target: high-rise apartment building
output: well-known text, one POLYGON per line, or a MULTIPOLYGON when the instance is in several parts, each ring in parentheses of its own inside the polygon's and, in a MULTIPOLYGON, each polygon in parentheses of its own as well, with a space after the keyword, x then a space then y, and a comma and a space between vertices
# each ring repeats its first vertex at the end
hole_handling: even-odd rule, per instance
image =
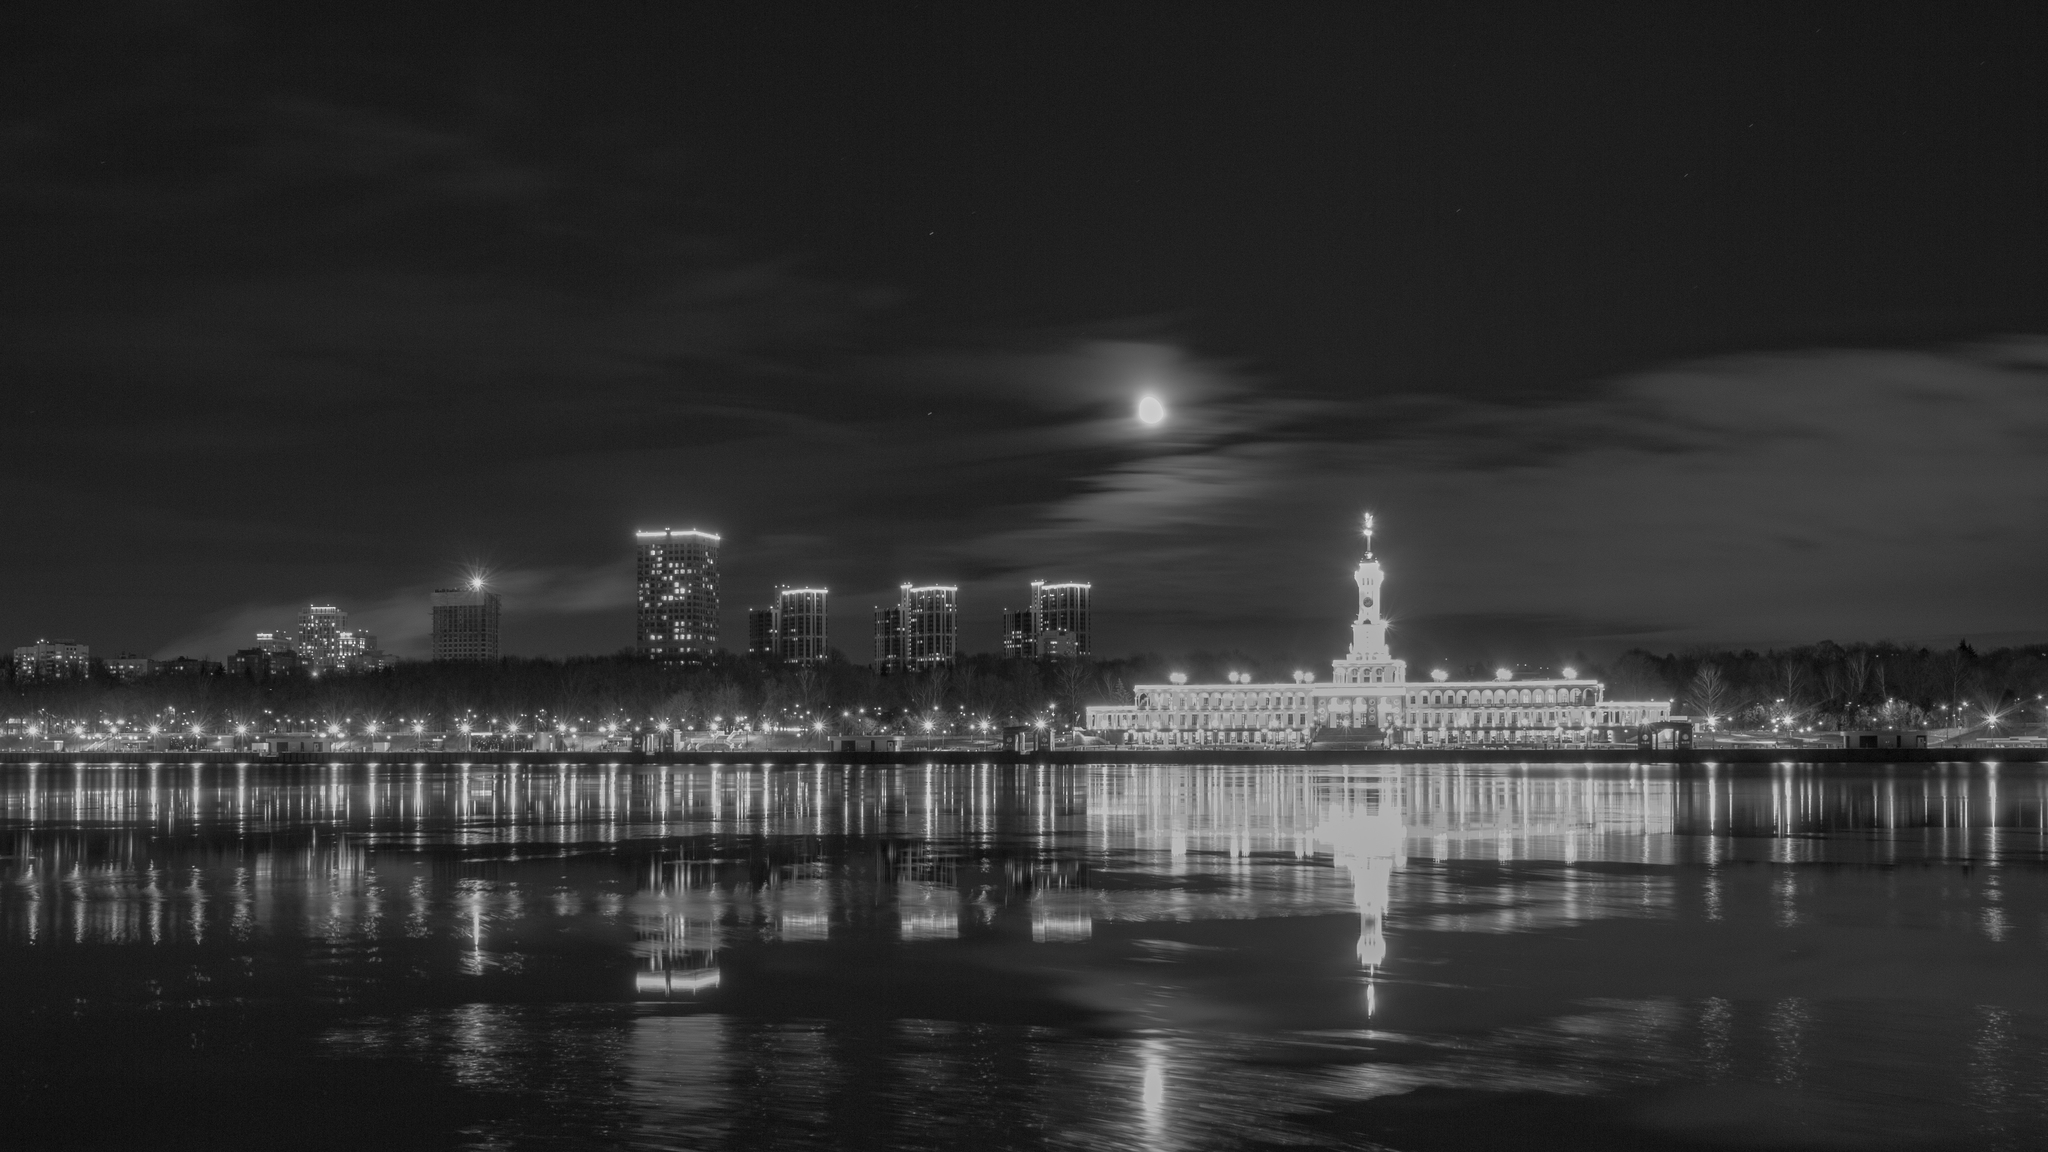
POLYGON ((775 624, 775 611, 773 607, 747 609, 748 629, 748 645, 747 650, 750 655, 772 658, 778 655, 775 624))
POLYGON ((915 586, 907 583, 900 586, 899 603, 890 609, 876 608, 875 665, 882 671, 915 670, 954 663, 958 654, 958 603, 956 586, 915 586))
POLYGON ((749 653, 789 662, 818 662, 824 660, 828 651, 828 590, 823 588, 803 588, 779 585, 769 608, 749 609, 749 653))
POLYGON ((1039 656, 1092 656, 1092 584, 1084 582, 1049 583, 1035 580, 1032 584, 1033 620, 1039 656))
POLYGON ((1036 658, 1092 655, 1092 585, 1084 582, 1053 583, 1033 581, 1027 609, 1013 612, 1006 609, 1003 614, 1003 649, 1005 656, 1016 658, 1036 658))
POLYGON ((900 605, 876 606, 873 611, 874 627, 873 641, 874 667, 884 673, 899 671, 904 667, 903 654, 903 613, 900 605))
POLYGON ((719 536, 697 530, 662 529, 637 531, 638 560, 637 569, 638 599, 637 638, 641 654, 656 659, 698 659, 710 655, 717 646, 719 610, 719 536))
POLYGON ((1036 657, 1035 633, 1033 624, 1034 614, 1030 608, 1015 611, 1005 608, 1002 612, 1002 652, 1005 658, 1020 659, 1036 657))
POLYGON ((782 586, 777 589, 772 611, 775 652, 780 659, 792 662, 822 662, 829 652, 828 609, 829 589, 782 586))
MULTIPOLYGON (((366 631, 347 628, 347 613, 336 606, 314 604, 303 610, 297 623, 294 647, 301 666, 316 675, 340 671, 366 671, 387 666, 391 660, 377 649, 374 635, 366 631)), ((258 633, 258 646, 270 649, 277 644, 277 633, 258 633)))
POLYGON ((295 647, 308 669, 316 672, 329 671, 339 663, 341 643, 340 634, 346 628, 347 614, 336 606, 310 605, 300 613, 296 631, 295 647))
POLYGON ((16 647, 13 651, 14 676, 17 682, 45 681, 86 678, 90 673, 90 650, 88 645, 72 640, 39 639, 32 644, 16 647))
POLYGON ((482 580, 474 579, 460 589, 437 589, 431 594, 432 658, 436 661, 497 661, 500 657, 500 631, 501 603, 499 595, 487 589, 482 580))

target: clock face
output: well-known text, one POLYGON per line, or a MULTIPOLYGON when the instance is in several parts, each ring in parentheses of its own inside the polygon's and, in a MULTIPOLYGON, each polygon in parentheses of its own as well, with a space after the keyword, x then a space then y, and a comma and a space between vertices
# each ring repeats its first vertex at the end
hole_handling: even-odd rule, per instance
POLYGON ((1363 597, 1362 603, 1364 607, 1373 607, 1374 601, 1370 595, 1363 597))

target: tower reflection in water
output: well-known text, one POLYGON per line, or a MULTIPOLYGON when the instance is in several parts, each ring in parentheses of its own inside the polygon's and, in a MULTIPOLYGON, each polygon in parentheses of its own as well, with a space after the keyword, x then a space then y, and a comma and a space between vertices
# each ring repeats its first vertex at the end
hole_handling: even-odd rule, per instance
POLYGON ((66 998, 102 1011, 208 1012, 251 999, 318 1005, 326 1050, 383 1057, 438 1052, 455 1091, 552 1099, 489 1121, 508 1142, 626 1113, 640 1142, 829 1143, 854 1130, 896 1147, 955 1143, 1192 1146, 1377 1123, 1374 1105, 1421 1086, 1502 1099, 1529 1089, 1599 1099, 1662 1091, 1628 1122, 1753 1140, 1787 1125, 1836 1133, 2015 1133, 2043 1120, 2042 1018, 2033 987, 2048 923, 2041 877, 2044 787, 2038 771, 1880 767, 1850 777, 1790 766, 1752 770, 1082 766, 326 769, 216 766, 14 769, 0 783, 0 939, 12 959, 7 1012, 66 998))

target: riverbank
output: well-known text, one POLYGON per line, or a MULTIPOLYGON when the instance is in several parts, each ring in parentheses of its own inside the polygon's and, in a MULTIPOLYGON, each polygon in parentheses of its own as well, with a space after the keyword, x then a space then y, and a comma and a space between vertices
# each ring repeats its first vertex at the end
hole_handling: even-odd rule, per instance
POLYGON ((237 764, 458 766, 467 764, 570 765, 800 765, 1131 764, 1244 766, 1323 764, 1340 765, 1448 765, 1469 763, 1698 765, 1794 763, 1829 764, 2048 763, 2048 748, 2002 747, 1915 749, 1812 749, 1716 748, 1643 750, 1632 748, 1523 749, 1263 750, 1136 749, 1093 747, 1021 753, 1009 752, 922 750, 889 752, 781 751, 630 753, 608 752, 362 752, 285 754, 261 757, 231 752, 0 752, 0 766, 89 766, 237 764))

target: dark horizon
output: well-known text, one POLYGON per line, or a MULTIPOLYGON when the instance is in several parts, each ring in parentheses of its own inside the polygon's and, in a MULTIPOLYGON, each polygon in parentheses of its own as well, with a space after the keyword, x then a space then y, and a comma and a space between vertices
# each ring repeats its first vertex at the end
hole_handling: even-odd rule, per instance
POLYGON ((2025 509, 2048 504, 2047 92, 2039 10, 1791 6, 1768 11, 1380 12, 1346 6, 702 11, 528 18, 498 11, 117 4, 14 13, 6 49, 7 351, 12 390, 0 644, 73 636, 102 654, 225 655, 313 599, 339 604, 401 656, 424 653, 427 592, 481 562, 503 587, 508 654, 606 653, 632 643, 632 531, 698 525, 725 534, 723 645, 744 648, 744 610, 782 581, 833 588, 833 646, 864 660, 869 609, 904 579, 961 585, 963 647, 993 650, 998 616, 1034 577, 1094 582, 1099 654, 1233 649, 1308 663, 1342 650, 1359 510, 1380 515, 1396 651, 1535 661, 1565 653, 1863 640, 1986 647, 2043 640, 2048 551, 2025 509), (1143 394, 1168 404, 1156 429, 1134 418, 1143 394))

